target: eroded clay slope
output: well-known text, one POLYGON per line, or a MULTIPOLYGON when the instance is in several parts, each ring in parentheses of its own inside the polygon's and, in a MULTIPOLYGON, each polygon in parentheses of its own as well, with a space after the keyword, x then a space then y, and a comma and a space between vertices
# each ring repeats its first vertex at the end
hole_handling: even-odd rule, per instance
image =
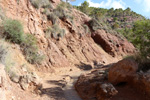
MULTIPOLYGON (((67 20, 65 20, 59 19, 59 26, 63 27, 66 31, 66 33, 64 37, 58 40, 51 38, 46 38, 46 36, 44 32, 44 30, 51 26, 52 26, 52 22, 48 20, 44 20, 45 15, 40 12, 44 9, 36 9, 31 5, 30 0, 1 0, 0 3, 1 8, 5 11, 5 15, 9 18, 16 19, 21 21, 24 27, 24 32, 34 34, 35 36, 38 40, 38 44, 40 48, 40 53, 44 54, 45 55, 45 59, 41 65, 38 66, 45 66, 42 68, 60 67, 64 67, 71 66, 75 64, 79 64, 81 62, 87 63, 88 62, 94 62, 92 61, 99 62, 105 64, 117 61, 117 57, 130 53, 134 53, 134 46, 125 39, 118 39, 118 37, 112 34, 107 33, 103 30, 93 31, 91 29, 91 34, 85 34, 85 30, 84 30, 82 25, 86 23, 86 24, 92 19, 90 18, 84 14, 74 9, 72 9, 72 14, 74 17, 74 24, 71 23, 67 20)), ((52 0, 52 4, 53 4, 55 8, 59 3, 61 1, 57 0, 52 0)))

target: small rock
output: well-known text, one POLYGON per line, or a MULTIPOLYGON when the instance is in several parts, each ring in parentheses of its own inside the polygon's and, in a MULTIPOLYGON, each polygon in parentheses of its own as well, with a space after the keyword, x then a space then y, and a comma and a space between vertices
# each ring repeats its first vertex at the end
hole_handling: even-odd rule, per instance
POLYGON ((35 74, 37 73, 31 73, 26 75, 25 75, 21 77, 19 83, 21 87, 23 90, 27 90, 29 88, 29 84, 32 83, 34 83, 32 85, 36 86, 34 87, 39 86, 37 85, 41 83, 40 82, 39 77, 35 74))
POLYGON ((13 95, 11 100, 15 100, 15 95, 14 97, 13 95))
POLYGON ((99 74, 106 74, 106 71, 102 70, 99 70, 99 74))
POLYGON ((70 82, 71 81, 71 77, 69 76, 68 76, 63 79, 67 82, 70 82))
POLYGON ((71 68, 70 71, 73 71, 71 68))
POLYGON ((18 83, 20 79, 20 76, 15 74, 16 75, 12 75, 10 78, 12 82, 13 80, 13 82, 18 83))
POLYGON ((27 76, 22 76, 20 79, 19 83, 21 87, 23 90, 27 90, 29 85, 29 80, 27 76))
POLYGON ((22 71, 27 72, 27 69, 24 67, 22 67, 22 71))

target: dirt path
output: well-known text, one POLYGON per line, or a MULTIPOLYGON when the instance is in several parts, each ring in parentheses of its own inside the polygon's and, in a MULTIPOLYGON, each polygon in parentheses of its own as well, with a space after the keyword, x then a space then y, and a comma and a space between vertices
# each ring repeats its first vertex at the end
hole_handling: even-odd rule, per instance
POLYGON ((43 80, 42 85, 43 83, 42 94, 40 100, 82 100, 78 95, 74 88, 74 84, 75 82, 81 74, 85 73, 85 71, 81 71, 80 69, 76 68, 60 68, 58 69, 57 69, 55 74, 51 74, 43 75, 43 80))
POLYGON ((73 78, 74 79, 69 82, 68 81, 66 85, 63 89, 64 93, 67 100, 82 100, 78 95, 74 87, 74 84, 78 78, 78 76, 83 72, 80 72, 76 73, 72 73, 74 74, 70 76, 73 77, 73 78))
MULTIPOLYGON (((81 71, 80 69, 76 68, 60 68, 58 69, 57 69, 55 74, 49 74, 43 75, 43 79, 42 84, 43 82, 42 94, 40 98, 37 100, 82 100, 78 95, 74 88, 74 84, 80 75, 89 72, 87 71, 81 71)), ((145 95, 141 95, 140 92, 135 90, 131 87, 127 85, 121 85, 116 87, 119 93, 110 100, 146 100, 144 96, 145 95)))

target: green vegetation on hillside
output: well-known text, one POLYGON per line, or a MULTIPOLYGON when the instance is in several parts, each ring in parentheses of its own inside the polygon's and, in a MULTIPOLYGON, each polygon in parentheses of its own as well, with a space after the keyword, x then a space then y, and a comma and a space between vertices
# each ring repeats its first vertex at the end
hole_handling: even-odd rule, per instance
POLYGON ((56 24, 54 25, 53 26, 48 28, 46 31, 46 35, 48 38, 51 37, 55 39, 63 38, 65 34, 66 34, 65 29, 61 28, 57 25, 56 24))
POLYGON ((139 70, 141 70, 146 71, 150 69, 149 65, 150 63, 150 21, 148 18, 147 20, 143 20, 137 21, 135 22, 132 29, 125 29, 126 31, 127 32, 125 36, 127 37, 127 39, 131 41, 137 49, 138 53, 137 51, 137 54, 132 57, 133 58, 139 63, 139 70))
POLYGON ((63 38, 66 32, 64 28, 62 28, 59 26, 60 20, 66 21, 70 21, 68 22, 73 23, 74 18, 73 17, 72 13, 71 12, 73 8, 74 7, 67 2, 63 2, 63 0, 59 5, 58 4, 56 8, 54 8, 47 6, 43 6, 47 1, 47 5, 51 5, 51 2, 47 0, 43 0, 42 3, 43 1, 42 5, 40 0, 30 0, 30 1, 33 6, 34 7, 40 9, 38 8, 43 8, 44 10, 42 12, 43 15, 46 15, 46 20, 51 21, 52 23, 52 25, 51 26, 47 26, 47 30, 46 28, 45 31, 47 38, 51 38, 50 37, 54 39, 59 40, 59 38, 63 38))
POLYGON ((22 25, 18 20, 7 19, 2 22, 2 27, 3 27, 1 31, 3 32, 3 37, 7 40, 9 41, 20 45, 27 61, 33 64, 38 63, 40 63, 42 59, 42 57, 38 52, 38 48, 36 38, 31 34, 25 34, 23 30, 23 26, 22 25))
POLYGON ((135 22, 134 26, 133 27, 133 34, 131 35, 133 35, 132 39, 133 37, 132 43, 139 49, 141 56, 147 59, 150 59, 150 20, 141 20, 143 21, 139 21, 135 22))
POLYGON ((89 7, 89 4, 86 0, 85 2, 80 5, 82 6, 73 6, 77 9, 81 11, 91 17, 92 17, 92 19, 89 23, 89 26, 93 29, 91 30, 95 31, 98 29, 103 29, 107 32, 112 33, 114 33, 120 36, 121 34, 131 42, 132 42, 137 49, 138 52, 135 58, 139 63, 140 69, 150 69, 150 67, 148 67, 148 65, 150 61, 150 40, 150 20, 148 19, 147 19, 141 15, 134 12, 129 8, 128 8, 124 10, 120 8, 121 9, 112 9, 114 8, 109 9, 99 8, 89 7))
POLYGON ((39 9, 40 7, 47 8, 53 8, 53 7, 49 0, 30 0, 31 4, 36 8, 39 9))
POLYGON ((23 37, 24 32, 23 31, 23 27, 19 21, 18 20, 14 20, 8 19, 4 21, 3 20, 3 24, 2 22, 4 29, 4 35, 6 38, 7 39, 14 43, 21 44, 24 38, 23 37))
POLYGON ((73 6, 77 9, 88 15, 98 22, 99 23, 101 23, 101 29, 103 29, 109 32, 110 33, 120 33, 124 35, 127 30, 128 29, 132 29, 133 25, 133 24, 135 21, 145 19, 143 16, 134 12, 129 8, 128 8, 124 10, 120 8, 121 9, 116 9, 110 8, 112 9, 97 8, 93 7, 89 7, 89 3, 86 1, 82 3, 81 6, 73 6))

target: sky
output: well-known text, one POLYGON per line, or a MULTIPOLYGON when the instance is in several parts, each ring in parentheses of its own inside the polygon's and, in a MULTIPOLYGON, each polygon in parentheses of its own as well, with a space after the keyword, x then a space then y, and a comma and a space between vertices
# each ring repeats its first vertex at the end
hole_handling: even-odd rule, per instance
POLYGON ((81 5, 81 3, 85 2, 83 1, 88 1, 90 6, 93 7, 97 7, 110 9, 111 8, 117 9, 119 8, 126 9, 127 7, 131 8, 131 10, 139 14, 141 14, 147 18, 149 18, 150 20, 150 0, 77 0, 73 2, 69 2, 73 5, 81 5))

